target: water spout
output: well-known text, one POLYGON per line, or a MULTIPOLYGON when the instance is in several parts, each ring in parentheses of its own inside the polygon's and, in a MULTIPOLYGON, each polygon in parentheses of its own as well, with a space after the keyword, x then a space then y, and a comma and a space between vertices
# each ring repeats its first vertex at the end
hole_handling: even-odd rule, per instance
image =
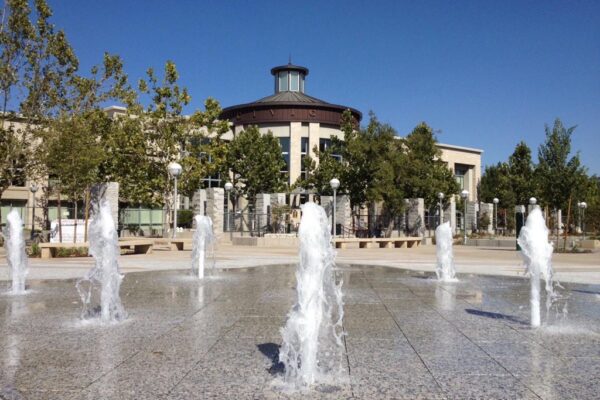
POLYGON ((99 205, 95 205, 95 215, 89 227, 89 233, 90 243, 89 252, 95 259, 95 266, 80 280, 75 284, 80 295, 83 305, 82 318, 89 318, 99 316, 103 323, 122 321, 127 317, 119 296, 120 287, 123 277, 120 273, 118 258, 120 251, 117 234, 111 212, 110 204, 106 201, 102 201, 99 205), (94 307, 93 298, 99 290, 99 305, 94 307))
POLYGON ((197 215, 194 217, 196 230, 193 236, 192 265, 192 274, 200 279, 204 278, 205 272, 206 249, 208 245, 214 243, 213 227, 212 220, 207 216, 197 215))
POLYGON ((521 230, 519 235, 518 242, 521 248, 521 253, 526 265, 526 271, 530 276, 531 287, 530 292, 531 318, 531 325, 534 327, 539 327, 541 323, 540 306, 540 278, 544 279, 546 283, 545 287, 547 295, 546 305, 549 310, 555 295, 553 285, 553 273, 551 261, 553 250, 553 246, 548 239, 548 231, 540 208, 537 207, 532 210, 527 218, 526 224, 521 230))
POLYGON ((25 282, 28 271, 28 261, 27 254, 25 250, 25 242, 23 236, 23 223, 18 211, 14 208, 7 216, 7 224, 5 234, 5 245, 7 253, 7 258, 9 271, 12 281, 11 293, 16 294, 21 294, 25 293, 25 282))
POLYGON ((455 269, 453 257, 453 236, 449 221, 439 225, 435 230, 436 248, 437 262, 436 273, 439 281, 446 282, 456 282, 455 273, 455 269))
POLYGON ((342 372, 343 341, 342 317, 343 319, 342 282, 337 283, 333 272, 335 253, 331 243, 330 225, 324 209, 314 203, 310 202, 301 206, 302 216, 299 228, 300 250, 300 262, 297 267, 296 275, 297 283, 297 301, 290 312, 285 326, 282 330, 283 341, 278 359, 285 365, 285 382, 294 388, 301 389, 315 384, 327 382, 342 372))

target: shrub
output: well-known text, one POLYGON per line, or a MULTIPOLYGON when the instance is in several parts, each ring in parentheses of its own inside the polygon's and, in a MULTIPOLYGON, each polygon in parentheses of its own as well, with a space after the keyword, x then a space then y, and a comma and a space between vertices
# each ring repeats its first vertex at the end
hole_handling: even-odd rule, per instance
POLYGON ((193 219, 194 215, 193 210, 178 210, 178 215, 177 213, 178 219, 178 227, 188 228, 188 229, 192 228, 193 219))

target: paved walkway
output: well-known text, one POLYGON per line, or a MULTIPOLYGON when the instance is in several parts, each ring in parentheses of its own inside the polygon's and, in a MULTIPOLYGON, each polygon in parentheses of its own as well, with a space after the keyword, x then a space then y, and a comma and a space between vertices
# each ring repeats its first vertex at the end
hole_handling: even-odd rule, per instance
MULTIPOLYGON (((600 387, 600 285, 566 284, 561 294, 568 297, 568 320, 561 320, 551 313, 549 328, 531 329, 528 324, 528 282, 524 279, 475 275, 461 277, 460 283, 440 284, 430 274, 383 267, 339 267, 338 278, 343 280, 345 344, 342 373, 333 383, 305 393, 285 394, 280 390, 281 368, 277 361, 281 337, 280 331, 295 300, 294 267, 273 266, 222 270, 200 282, 183 271, 170 270, 127 274, 121 289, 122 301, 130 317, 124 322, 108 326, 79 320, 79 299, 72 280, 31 281, 30 293, 19 296, 0 295, 0 399, 114 399, 393 399, 597 399, 600 387)), ((155 256, 154 267, 144 263, 152 258, 124 258, 130 270, 137 261, 148 268, 161 267, 155 256)), ((173 255, 159 256, 172 269, 173 255)), ((238 263, 240 259, 223 255, 221 261, 238 263)), ((279 257, 293 260, 293 254, 280 253, 279 257)), ((566 303, 562 299, 555 306, 561 310, 566 303)), ((428 248, 419 257, 430 257, 428 248)), ((177 262, 185 265, 183 255, 177 262)))
MULTIPOLYGON (((337 262, 341 264, 376 265, 422 271, 435 271, 435 246, 422 246, 417 248, 407 249, 338 249, 337 262)), ((505 249, 492 249, 464 246, 454 246, 456 268, 459 273, 485 274, 507 276, 522 276, 524 272, 519 252, 505 249)), ((278 264, 294 264, 298 261, 297 248, 266 248, 225 245, 221 244, 216 249, 215 266, 222 268, 240 268, 278 264)), ((600 283, 600 252, 583 254, 554 254, 553 263, 557 279, 562 282, 600 283)), ((128 255, 120 257, 120 262, 123 272, 184 269, 189 267, 191 252, 187 249, 181 252, 169 251, 156 251, 150 255, 128 255)), ((93 265, 92 258, 61 258, 48 260, 30 259, 30 279, 54 279, 79 278, 93 265)), ((0 280, 6 280, 8 276, 5 257, 0 253, 0 280)))

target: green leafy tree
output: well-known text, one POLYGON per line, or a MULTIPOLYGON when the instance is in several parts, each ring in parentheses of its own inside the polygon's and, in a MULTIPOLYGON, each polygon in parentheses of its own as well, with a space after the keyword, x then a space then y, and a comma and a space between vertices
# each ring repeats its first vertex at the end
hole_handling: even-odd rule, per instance
POLYGON ((543 203, 553 208, 566 210, 569 203, 575 195, 581 192, 585 184, 586 170, 581 164, 578 154, 571 156, 571 136, 576 127, 565 128, 561 121, 557 118, 552 129, 546 125, 546 140, 538 149, 538 164, 535 171, 540 187, 540 196, 543 203))
MULTIPOLYGON (((48 122, 47 129, 40 132, 41 143, 39 157, 45 164, 44 173, 54 178, 54 189, 60 202, 61 194, 66 195, 73 206, 76 219, 78 215, 78 202, 85 199, 85 219, 87 220, 89 209, 89 194, 92 185, 106 180, 106 175, 101 174, 101 168, 107 157, 106 144, 104 140, 112 129, 112 121, 101 107, 107 100, 116 100, 132 95, 124 73, 122 62, 118 56, 105 54, 102 66, 94 66, 89 77, 74 75, 68 83, 64 100, 57 116, 48 122)), ((63 238, 59 226, 59 237, 63 238)), ((59 225, 61 212, 59 208, 59 225)))
POLYGON ((512 192, 512 196, 508 197, 506 203, 509 204, 508 200, 514 199, 513 205, 525 205, 529 203, 529 198, 533 196, 538 196, 539 188, 538 182, 536 181, 535 168, 532 160, 531 151, 525 142, 521 141, 516 146, 514 151, 508 159, 508 169, 512 192))
POLYGON ((284 178, 281 172, 286 165, 281 153, 281 148, 277 139, 269 132, 263 135, 256 126, 251 126, 237 135, 230 143, 228 149, 226 166, 233 176, 232 182, 236 188, 237 194, 246 196, 253 205, 257 194, 278 192, 285 187, 284 178))
POLYGON ((0 196, 15 181, 23 182, 26 178, 39 176, 41 166, 34 154, 39 143, 36 137, 39 132, 47 128, 48 120, 61 108, 66 91, 66 84, 77 69, 78 62, 62 31, 57 31, 49 21, 52 13, 45 0, 35 0, 35 10, 36 22, 32 22, 34 16, 27 0, 7 0, 4 5, 2 21, 0 27, 0 89, 2 105, 0 120, 0 196), (9 110, 9 106, 19 105, 19 127, 12 123, 17 115, 9 110))
POLYGON ((433 131, 426 123, 422 122, 405 138, 403 142, 406 153, 406 169, 405 178, 403 181, 405 196, 409 198, 423 198, 426 205, 431 207, 438 203, 437 192, 443 192, 447 198, 459 192, 459 186, 452 173, 441 159, 441 150, 437 147, 437 143, 435 135, 433 131))

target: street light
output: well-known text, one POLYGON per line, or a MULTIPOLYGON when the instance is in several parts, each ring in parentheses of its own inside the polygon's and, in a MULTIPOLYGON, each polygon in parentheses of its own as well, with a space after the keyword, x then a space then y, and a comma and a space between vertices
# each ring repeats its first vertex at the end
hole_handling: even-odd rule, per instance
POLYGON ((529 204, 533 206, 537 204, 537 199, 535 197, 531 197, 529 200, 529 204))
POLYGON ((469 193, 466 189, 461 192, 461 198, 463 199, 464 207, 463 219, 464 235, 464 239, 463 244, 465 244, 466 246, 467 240, 467 223, 466 219, 467 215, 467 201, 469 194, 469 193))
POLYGON ((174 179, 174 220, 173 227, 172 238, 176 237, 177 222, 178 198, 178 176, 180 176, 182 171, 182 167, 179 163, 175 162, 169 163, 167 168, 169 173, 174 179))
POLYGON ((497 211, 499 200, 498 198, 493 198, 494 210, 494 214, 495 228, 494 233, 497 237, 498 222, 497 217, 497 211))
POLYGON ((439 201, 439 206, 440 224, 444 223, 443 222, 443 205, 444 193, 440 192, 437 194, 439 201))
POLYGON ((33 240, 34 236, 34 232, 35 226, 34 228, 35 220, 35 210, 36 200, 35 195, 39 188, 37 184, 36 183, 32 183, 29 188, 32 194, 32 213, 31 230, 31 234, 30 238, 33 240))
POLYGON ((233 184, 230 182, 226 182, 224 186, 224 188, 227 193, 227 216, 226 221, 227 231, 231 230, 230 229, 230 212, 231 212, 229 208, 230 200, 230 193, 233 188, 233 184))
POLYGON ((340 181, 336 178, 334 178, 330 180, 330 185, 333 190, 333 215, 332 219, 333 225, 333 237, 335 240, 336 232, 336 192, 340 185, 340 181))
POLYGON ((587 203, 585 202, 581 202, 580 201, 579 206, 581 210, 582 230, 582 239, 585 240, 585 210, 587 207, 587 203))

